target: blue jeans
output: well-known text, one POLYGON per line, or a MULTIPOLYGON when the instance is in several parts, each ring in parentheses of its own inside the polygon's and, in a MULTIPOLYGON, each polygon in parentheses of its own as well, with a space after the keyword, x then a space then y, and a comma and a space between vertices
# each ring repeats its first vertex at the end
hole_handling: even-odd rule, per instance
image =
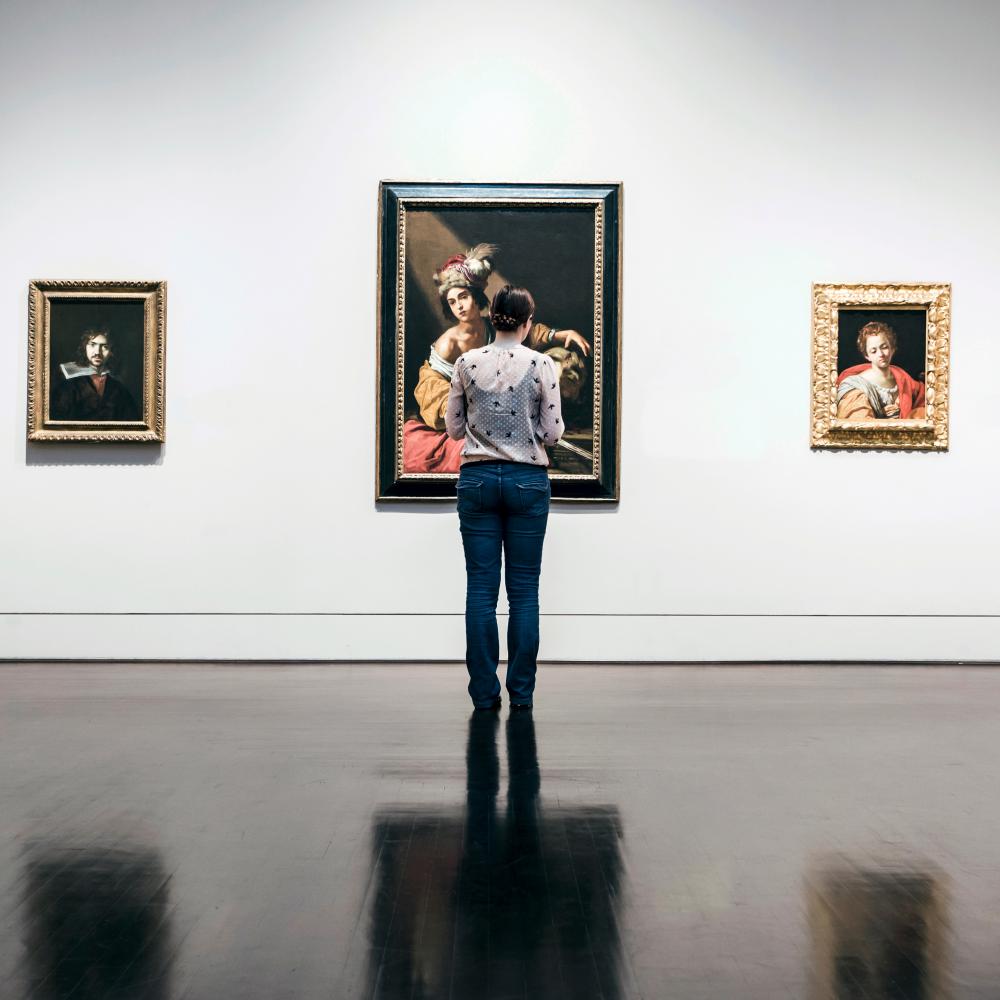
POLYGON ((470 678, 468 690, 476 707, 489 707, 501 692, 497 672, 499 661, 499 640, 496 615, 501 569, 501 552, 506 562, 505 585, 509 603, 507 687, 512 704, 532 704, 539 637, 538 584, 551 490, 546 468, 502 461, 463 464, 458 483, 458 510, 467 570, 466 627, 466 663, 470 678))

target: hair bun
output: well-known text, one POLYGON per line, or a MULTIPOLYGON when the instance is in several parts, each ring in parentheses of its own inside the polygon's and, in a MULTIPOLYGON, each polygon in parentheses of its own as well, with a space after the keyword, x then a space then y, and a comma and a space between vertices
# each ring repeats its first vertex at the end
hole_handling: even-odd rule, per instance
POLYGON ((505 331, 512 331, 517 329, 524 321, 512 316, 501 313, 497 313, 490 316, 495 328, 505 331))
POLYGON ((506 332, 513 331, 530 320, 534 312, 534 301, 530 293, 525 289, 517 288, 508 284, 498 291, 494 297, 491 305, 490 314, 494 327, 498 330, 506 332))

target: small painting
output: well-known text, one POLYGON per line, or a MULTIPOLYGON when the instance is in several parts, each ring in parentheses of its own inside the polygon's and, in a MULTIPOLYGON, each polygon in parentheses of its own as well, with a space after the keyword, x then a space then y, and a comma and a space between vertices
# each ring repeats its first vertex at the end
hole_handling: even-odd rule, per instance
POLYGON ((165 282, 37 281, 30 286, 29 370, 29 441, 164 441, 165 282))
POLYGON ((813 374, 812 446, 816 448, 850 448, 946 450, 948 445, 948 363, 950 340, 950 285, 815 285, 813 289, 813 374))

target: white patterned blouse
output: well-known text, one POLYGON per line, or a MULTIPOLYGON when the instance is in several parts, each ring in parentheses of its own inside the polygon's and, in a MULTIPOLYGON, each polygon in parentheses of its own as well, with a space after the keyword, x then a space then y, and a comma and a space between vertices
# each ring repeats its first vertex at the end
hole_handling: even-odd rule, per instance
POLYGON ((446 433, 455 440, 466 438, 461 462, 500 460, 545 466, 549 464, 545 448, 556 444, 563 432, 558 372, 552 359, 516 342, 506 343, 499 339, 486 347, 473 350, 459 357, 455 365, 446 414, 446 433))

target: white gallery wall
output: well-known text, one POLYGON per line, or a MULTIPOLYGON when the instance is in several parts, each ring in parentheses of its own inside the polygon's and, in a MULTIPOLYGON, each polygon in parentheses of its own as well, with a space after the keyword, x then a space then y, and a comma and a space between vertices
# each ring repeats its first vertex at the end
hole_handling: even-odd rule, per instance
POLYGON ((446 3, 148 3, 3 0, 0 10, 0 316, 5 362, 0 367, 0 658, 462 659, 464 568, 454 506, 374 504, 377 187, 380 180, 624 182, 622 500, 618 507, 553 508, 542 580, 544 660, 1000 660, 997 569, 1000 334, 996 305, 1000 259, 1000 6, 991 2, 512 2, 502 6, 446 3), (810 282, 897 280, 953 283, 951 449, 945 455, 809 451, 810 282), (166 445, 26 445, 27 288, 31 278, 165 279, 168 283, 166 445))

